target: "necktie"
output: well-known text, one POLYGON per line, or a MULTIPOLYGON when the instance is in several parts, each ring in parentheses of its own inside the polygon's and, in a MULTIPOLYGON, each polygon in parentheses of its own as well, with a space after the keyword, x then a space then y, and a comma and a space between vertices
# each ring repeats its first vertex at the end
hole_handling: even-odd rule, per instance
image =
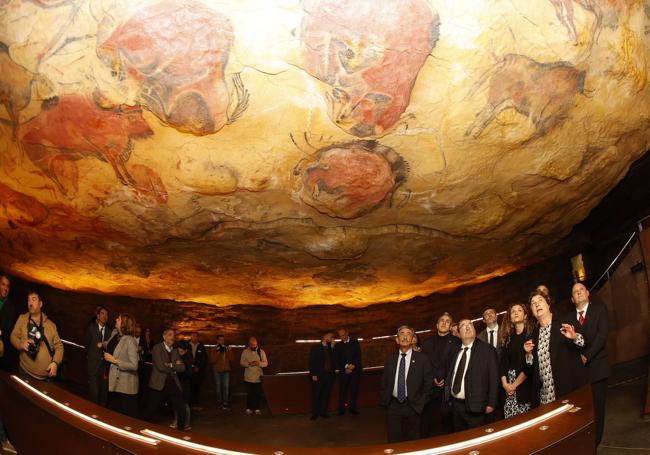
POLYGON ((456 395, 460 392, 461 386, 465 371, 465 367, 467 359, 467 347, 464 346, 462 355, 454 378, 452 390, 453 394, 456 395))
POLYGON ((584 311, 579 311, 579 317, 578 319, 581 326, 584 325, 585 320, 583 315, 584 313, 584 311))
POLYGON ((104 334, 105 327, 102 327, 101 330, 101 340, 102 342, 105 341, 104 334))
POLYGON ((406 354, 401 352, 401 357, 399 365, 398 379, 398 383, 397 398, 400 403, 403 403, 406 399, 406 373, 405 375, 406 354))
POLYGON ((489 333, 489 344, 493 346, 495 346, 494 343, 494 330, 490 330, 489 333))

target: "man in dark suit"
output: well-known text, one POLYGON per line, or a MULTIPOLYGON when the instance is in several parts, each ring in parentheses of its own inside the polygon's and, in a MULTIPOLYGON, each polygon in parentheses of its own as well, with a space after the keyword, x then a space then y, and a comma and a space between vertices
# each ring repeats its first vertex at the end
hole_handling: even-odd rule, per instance
POLYGON ((357 339, 351 338, 347 329, 342 328, 338 330, 338 335, 341 341, 335 345, 334 351, 336 362, 336 367, 339 371, 339 403, 338 412, 342 416, 345 412, 346 397, 349 390, 349 398, 348 405, 350 414, 354 415, 358 415, 357 402, 358 389, 362 371, 361 354, 360 344, 357 339))
POLYGON ((0 368, 10 372, 17 368, 18 358, 18 352, 13 346, 10 340, 10 336, 12 332, 19 314, 15 305, 9 296, 11 284, 10 277, 0 271, 0 331, 5 351, 3 357, 0 357, 0 368))
POLYGON ((576 330, 584 336, 586 346, 580 349, 580 355, 582 363, 587 366, 591 385, 596 427, 596 447, 601 443, 604 427, 607 380, 610 373, 607 354, 608 322, 608 314, 607 307, 601 303, 597 304, 589 301, 589 292, 582 283, 576 283, 572 289, 572 301, 575 306, 574 318, 576 330))
POLYGON ((197 332, 192 332, 190 341, 192 365, 190 393, 190 404, 196 408, 194 409, 201 410, 198 406, 200 402, 200 394, 202 385, 205 375, 207 364, 207 352, 203 343, 199 341, 199 336, 197 332))
POLYGON ((103 343, 110 338, 111 332, 108 326, 108 311, 102 304, 96 307, 95 317, 88 325, 85 332, 84 340, 84 344, 86 348, 87 364, 87 369, 90 399, 94 402, 102 406, 106 406, 107 402, 108 389, 107 366, 103 356, 103 343))
POLYGON ((477 339, 475 329, 471 320, 464 319, 459 322, 459 331, 461 338, 461 345, 451 357, 451 363, 445 384, 445 391, 444 400, 451 408, 454 431, 460 431, 480 426, 486 423, 486 416, 492 413, 498 404, 498 390, 499 386, 498 365, 496 351, 492 346, 477 339))
POLYGON ((452 432, 451 416, 447 411, 447 407, 442 408, 442 402, 445 380, 447 376, 449 364, 449 357, 456 352, 460 344, 460 339, 452 335, 450 330, 452 322, 451 315, 445 311, 438 319, 434 328, 434 334, 423 342, 422 351, 430 360, 433 368, 434 378, 431 397, 424 409, 421 420, 422 424, 422 437, 426 438, 436 434, 446 434, 452 432))
POLYGON ((384 370, 381 382, 380 403, 387 411, 388 442, 398 442, 406 440, 412 440, 420 438, 421 427, 420 418, 422 411, 432 392, 433 372, 430 361, 426 355, 412 350, 412 342, 416 332, 409 326, 402 326, 397 331, 396 342, 399 346, 399 350, 388 357, 385 363, 384 370))
POLYGON ((312 383, 312 412, 311 419, 314 420, 319 417, 328 418, 328 407, 331 388, 334 379, 335 365, 334 353, 331 345, 333 340, 333 333, 327 332, 321 337, 321 342, 311 348, 309 358, 309 373, 312 383))

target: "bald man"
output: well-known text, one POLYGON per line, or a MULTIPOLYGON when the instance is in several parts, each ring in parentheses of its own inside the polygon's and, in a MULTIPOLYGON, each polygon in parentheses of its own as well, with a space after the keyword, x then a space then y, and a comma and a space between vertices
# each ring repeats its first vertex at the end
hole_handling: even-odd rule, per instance
POLYGON ((604 428, 606 393, 607 389, 607 381, 609 374, 609 368, 607 352, 608 324, 608 313, 607 308, 604 304, 591 302, 589 292, 582 283, 576 283, 572 288, 572 295, 571 299, 575 306, 575 311, 572 319, 576 319, 574 325, 577 331, 582 334, 585 340, 585 347, 581 348, 580 352, 582 364, 588 366, 589 380, 591 384, 596 428, 596 447, 600 443, 604 428))

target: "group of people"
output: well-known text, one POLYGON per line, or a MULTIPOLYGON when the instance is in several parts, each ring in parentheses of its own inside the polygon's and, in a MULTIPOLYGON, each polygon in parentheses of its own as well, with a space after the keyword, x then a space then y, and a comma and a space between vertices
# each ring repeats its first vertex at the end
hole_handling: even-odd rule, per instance
MULTIPOLYGON (((218 335, 215 349, 208 351, 195 332, 188 340, 177 340, 175 331, 170 328, 163 331, 161 343, 153 344, 149 328, 143 332, 133 316, 122 312, 115 318, 113 327, 109 323, 109 313, 106 307, 99 305, 85 330, 84 343, 86 354, 89 397, 93 402, 129 416, 152 420, 162 404, 167 401, 174 410, 174 420, 171 427, 189 431, 191 409, 199 409, 201 385, 208 367, 212 369, 216 386, 218 404, 225 410, 230 410, 229 389, 232 352, 223 335, 218 335)), ((19 314, 18 308, 9 297, 11 282, 9 275, 0 272, 0 367, 23 376, 39 380, 53 380, 60 376, 64 353, 64 346, 55 325, 42 310, 43 301, 39 291, 31 290, 27 292, 27 313, 19 314)), ((243 350, 239 363, 244 369, 244 381, 248 391, 246 414, 261 414, 261 378, 263 369, 268 365, 266 354, 259 346, 255 337, 251 337, 247 348, 243 350)), ((0 443, 3 451, 15 453, 15 449, 8 438, 0 415, 0 443)))
MULTIPOLYGON (((574 309, 565 315, 557 311, 547 287, 541 285, 530 294, 528 302, 510 304, 499 324, 496 309, 488 308, 483 313, 485 329, 477 334, 472 320, 464 318, 455 323, 449 313, 440 314, 433 328, 433 334, 420 345, 413 327, 402 325, 394 338, 399 349, 387 358, 381 380, 380 403, 386 409, 388 442, 416 439, 478 427, 499 417, 509 418, 555 400, 587 383, 591 383, 596 425, 596 442, 600 443, 604 426, 605 400, 609 370, 606 347, 608 332, 608 313, 605 305, 591 300, 589 292, 582 283, 576 283, 570 291, 574 309)), ((216 347, 208 351, 194 332, 189 340, 178 341, 174 329, 163 331, 161 343, 153 344, 149 330, 142 331, 133 316, 120 313, 111 328, 107 308, 99 305, 85 332, 89 394, 94 402, 130 416, 151 420, 164 401, 170 402, 175 418, 172 427, 189 430, 191 405, 199 403, 201 384, 207 370, 211 369, 214 376, 218 404, 225 410, 230 410, 229 390, 232 352, 223 335, 218 335, 216 347), (150 377, 144 376, 146 362, 151 362, 150 377)), ((20 314, 9 298, 10 277, 0 273, 0 366, 12 369, 12 354, 19 353, 18 373, 39 380, 57 378, 65 349, 55 325, 42 310, 43 300, 37 291, 27 292, 27 313, 20 314)), ((362 368, 360 343, 344 327, 336 331, 339 339, 335 344, 333 332, 327 332, 309 352, 309 374, 312 385, 312 419, 327 418, 330 392, 338 374, 339 391, 338 414, 358 414, 357 399, 362 368)), ((269 358, 252 336, 240 357, 247 394, 245 414, 261 414, 261 379, 269 358)), ((4 430, 0 415, 0 442, 4 451, 15 451, 4 430)))
MULTIPOLYGON (((223 335, 218 335, 215 349, 208 351, 196 332, 192 333, 189 340, 177 340, 176 332, 170 328, 164 329, 161 343, 152 344, 149 330, 145 329, 145 336, 141 336, 141 328, 131 315, 123 313, 116 318, 114 328, 108 326, 108 309, 101 305, 96 308, 96 315, 86 328, 84 342, 86 350, 90 398, 96 403, 133 417, 138 417, 141 401, 143 410, 142 415, 144 419, 151 420, 164 402, 168 402, 174 410, 174 419, 170 427, 187 431, 191 429, 191 411, 199 409, 201 387, 208 368, 212 369, 216 387, 218 405, 224 410, 231 410, 229 402, 229 389, 232 352, 223 335), (148 390, 141 387, 146 379, 148 390), (144 375, 150 371, 148 380, 144 375), (151 368, 145 368, 148 362, 151 368)), ((262 369, 268 365, 265 352, 258 347, 256 338, 251 336, 248 348, 243 351, 240 362, 244 370, 244 380, 248 388, 247 414, 261 414, 260 406, 262 369)))
POLYGON ((360 344, 357 339, 351 338, 347 329, 342 328, 338 330, 339 342, 335 344, 333 332, 326 332, 322 337, 320 343, 312 347, 309 354, 309 375, 312 382, 312 408, 311 419, 328 418, 328 407, 331 388, 335 380, 335 374, 339 372, 339 391, 338 414, 343 416, 347 409, 350 414, 357 415, 357 396, 362 369, 360 344))
POLYGON ((477 335, 472 319, 458 320, 458 336, 451 331, 452 317, 444 312, 436 322, 432 336, 418 350, 414 342, 416 335, 414 329, 408 326, 400 326, 395 339, 399 349, 386 360, 381 386, 381 403, 387 410, 388 442, 394 442, 428 437, 433 434, 460 431, 486 424, 501 415, 507 418, 523 413, 539 405, 548 403, 586 384, 591 383, 596 429, 596 445, 600 443, 604 427, 606 389, 609 372, 606 347, 608 332, 608 314, 605 304, 590 301, 589 292, 582 283, 576 283, 570 291, 574 309, 566 315, 554 310, 548 288, 542 284, 530 294, 527 304, 515 303, 509 306, 500 325, 495 309, 489 308, 482 313, 486 328, 477 335))

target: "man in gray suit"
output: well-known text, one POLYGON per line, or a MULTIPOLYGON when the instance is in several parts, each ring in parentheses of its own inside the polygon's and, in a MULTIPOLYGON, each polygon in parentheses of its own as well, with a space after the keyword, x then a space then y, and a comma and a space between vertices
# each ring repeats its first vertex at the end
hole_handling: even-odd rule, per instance
POLYGON ((111 331, 107 324, 108 320, 108 311, 103 305, 98 305, 96 309, 95 318, 87 326, 84 338, 84 344, 86 348, 87 362, 87 370, 89 385, 89 393, 92 401, 102 406, 106 406, 107 402, 108 385, 107 378, 107 366, 103 356, 103 343, 110 338, 111 331))
POLYGON ((166 329, 163 333, 163 342, 154 346, 152 350, 152 370, 149 385, 150 390, 149 401, 145 414, 145 419, 150 421, 154 413, 166 399, 170 402, 178 417, 177 424, 178 429, 185 429, 186 416, 185 407, 182 394, 182 388, 177 373, 185 371, 185 365, 179 355, 177 350, 173 347, 175 336, 173 329, 166 329))

